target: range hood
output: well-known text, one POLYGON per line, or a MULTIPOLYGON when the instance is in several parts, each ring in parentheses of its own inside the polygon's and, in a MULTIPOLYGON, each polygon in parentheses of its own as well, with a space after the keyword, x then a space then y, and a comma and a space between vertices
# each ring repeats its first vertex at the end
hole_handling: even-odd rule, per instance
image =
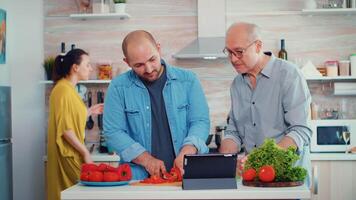
POLYGON ((225 58, 227 57, 222 51, 225 45, 225 37, 199 37, 175 54, 173 56, 174 58, 179 59, 197 59, 201 58, 206 59, 210 59, 225 58))
POLYGON ((174 54, 172 58, 181 59, 207 59, 228 58, 222 51, 225 46, 225 28, 226 30, 225 21, 225 1, 209 0, 197 0, 198 20, 198 38, 196 39, 181 50, 174 54))

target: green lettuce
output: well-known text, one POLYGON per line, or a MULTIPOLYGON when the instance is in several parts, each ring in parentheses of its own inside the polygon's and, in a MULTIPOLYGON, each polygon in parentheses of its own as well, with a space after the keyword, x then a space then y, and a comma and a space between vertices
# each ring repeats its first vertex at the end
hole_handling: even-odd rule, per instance
POLYGON ((275 174, 276 176, 275 181, 281 181, 285 182, 294 181, 303 181, 307 174, 307 170, 303 168, 298 166, 294 166, 295 162, 299 159, 299 157, 296 152, 296 148, 290 147, 286 150, 283 149, 278 146, 273 139, 268 138, 264 141, 263 145, 258 148, 253 149, 249 155, 244 167, 245 170, 252 168, 258 172, 260 168, 265 165, 271 165, 275 170, 275 174))

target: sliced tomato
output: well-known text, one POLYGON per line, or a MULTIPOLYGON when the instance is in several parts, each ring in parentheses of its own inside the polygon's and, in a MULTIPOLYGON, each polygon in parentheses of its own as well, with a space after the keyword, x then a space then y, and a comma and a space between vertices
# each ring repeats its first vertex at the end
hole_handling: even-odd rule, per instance
POLYGON ((173 167, 170 171, 171 176, 175 178, 173 179, 178 182, 178 181, 182 181, 182 175, 180 169, 177 167, 173 167))

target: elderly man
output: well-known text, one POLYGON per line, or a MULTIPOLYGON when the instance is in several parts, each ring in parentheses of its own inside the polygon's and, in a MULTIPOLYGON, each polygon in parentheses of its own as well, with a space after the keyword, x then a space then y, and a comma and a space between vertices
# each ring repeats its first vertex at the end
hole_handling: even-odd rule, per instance
POLYGON ((197 78, 192 72, 171 66, 161 59, 160 45, 155 40, 151 34, 139 29, 128 34, 123 41, 122 48, 125 57, 124 61, 130 66, 131 70, 119 76, 112 81, 108 89, 104 109, 104 131, 108 145, 118 152, 123 161, 135 163, 133 167, 133 179, 144 179, 149 175, 159 175, 176 166, 182 169, 183 165, 183 158, 185 154, 206 153, 208 149, 205 142, 209 133, 210 125, 208 106, 201 86, 197 78))
MULTIPOLYGON (((284 60, 277 58, 270 52, 263 52, 263 44, 260 33, 260 28, 254 24, 244 23, 235 23, 228 30, 226 34, 226 46, 224 50, 238 74, 234 80, 231 87, 231 109, 229 115, 229 120, 224 139, 221 145, 220 152, 225 153, 232 153, 239 152, 242 146, 248 154, 252 149, 261 145, 266 138, 273 138, 281 148, 287 149, 290 146, 296 147, 301 157, 297 164, 302 165, 310 172, 309 146, 310 138, 312 133, 310 129, 307 125, 308 114, 311 98, 306 82, 302 76, 297 66, 284 60)), ((242 159, 242 165, 246 158, 246 157, 242 159)))

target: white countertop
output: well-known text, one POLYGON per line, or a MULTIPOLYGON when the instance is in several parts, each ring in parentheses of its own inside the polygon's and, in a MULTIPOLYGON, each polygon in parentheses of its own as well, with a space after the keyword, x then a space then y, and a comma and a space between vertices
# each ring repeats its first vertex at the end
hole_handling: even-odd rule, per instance
POLYGON ((356 154, 354 153, 310 153, 310 157, 311 161, 326 160, 333 161, 331 160, 342 161, 355 161, 356 159, 356 154))
POLYGON ((237 184, 238 189, 210 190, 184 190, 179 186, 132 186, 128 185, 124 186, 100 187, 91 187, 78 184, 61 192, 61 199, 64 200, 94 199, 99 200, 108 200, 131 199, 311 199, 311 192, 305 185, 294 187, 265 188, 259 187, 249 187, 241 185, 239 180, 237 184))

